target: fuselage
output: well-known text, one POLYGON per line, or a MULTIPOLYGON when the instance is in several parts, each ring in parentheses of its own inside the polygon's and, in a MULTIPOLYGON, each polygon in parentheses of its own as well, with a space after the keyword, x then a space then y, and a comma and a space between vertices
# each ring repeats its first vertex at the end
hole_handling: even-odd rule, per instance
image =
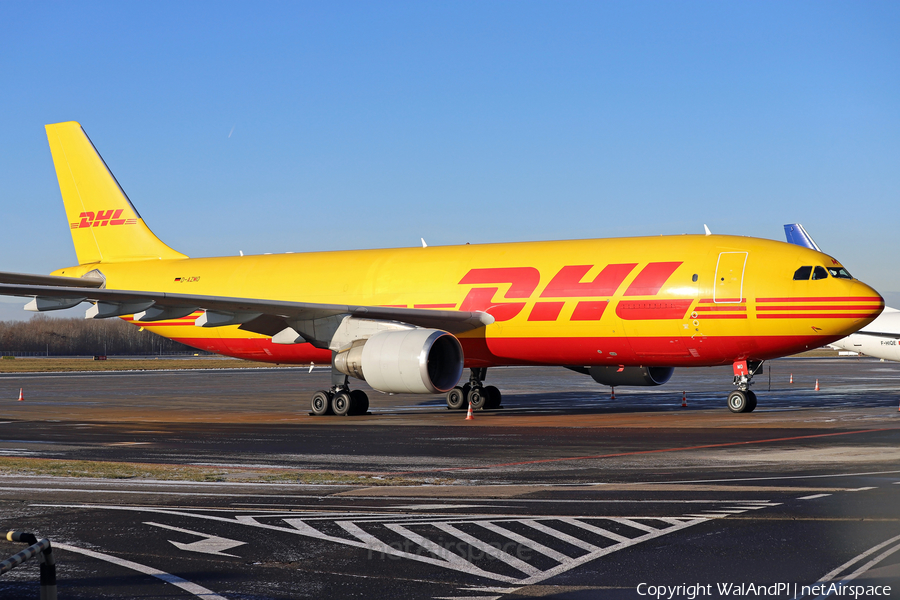
MULTIPOLYGON (((746 237, 685 235, 669 236, 306 253, 87 264, 56 271, 58 275, 78 276, 97 268, 103 273, 108 288, 308 302, 487 311, 495 317, 494 324, 460 336, 467 367, 525 364, 707 366, 778 357, 831 343, 866 325, 881 313, 884 301, 874 289, 854 279, 831 277, 798 281, 793 277, 800 266, 839 266, 839 262, 826 254, 781 242, 746 237)), ((242 358, 282 363, 330 363, 331 353, 308 344, 280 345, 263 336, 231 326, 208 329, 192 326, 199 313, 179 319, 139 324, 147 329, 197 348, 242 358)))

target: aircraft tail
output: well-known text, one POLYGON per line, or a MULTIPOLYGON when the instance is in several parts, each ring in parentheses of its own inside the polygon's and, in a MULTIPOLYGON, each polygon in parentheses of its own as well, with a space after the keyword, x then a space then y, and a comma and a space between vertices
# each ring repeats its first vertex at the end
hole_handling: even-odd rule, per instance
POLYGON ((801 224, 785 224, 784 228, 787 242, 821 252, 819 247, 801 224))
POLYGON ((79 264, 165 259, 182 259, 187 257, 169 247, 156 237, 146 225, 78 122, 65 122, 46 125, 49 144, 79 264))

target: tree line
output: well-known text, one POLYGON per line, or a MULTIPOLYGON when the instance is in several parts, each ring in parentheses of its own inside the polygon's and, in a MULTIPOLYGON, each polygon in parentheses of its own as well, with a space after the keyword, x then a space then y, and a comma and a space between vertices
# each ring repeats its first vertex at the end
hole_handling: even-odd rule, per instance
POLYGON ((26 321, 0 321, 0 355, 26 356, 31 355, 144 355, 192 353, 198 351, 185 345, 139 328, 117 318, 104 319, 56 318, 45 315, 36 315, 26 321))

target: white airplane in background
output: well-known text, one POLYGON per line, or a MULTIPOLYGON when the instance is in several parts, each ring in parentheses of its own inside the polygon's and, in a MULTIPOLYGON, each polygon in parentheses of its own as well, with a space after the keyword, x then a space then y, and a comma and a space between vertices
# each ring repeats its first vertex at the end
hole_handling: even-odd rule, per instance
MULTIPOLYGON (((829 345, 833 347, 891 361, 900 361, 900 310, 886 306, 880 316, 860 330, 829 345)), ((787 242, 818 251, 822 251, 800 224, 784 224, 787 242)))

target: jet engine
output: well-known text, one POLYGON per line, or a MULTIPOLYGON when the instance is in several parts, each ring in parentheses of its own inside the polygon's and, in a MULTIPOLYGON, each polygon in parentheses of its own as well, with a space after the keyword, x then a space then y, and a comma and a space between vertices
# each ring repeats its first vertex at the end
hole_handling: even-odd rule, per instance
POLYGON ((671 377, 674 371, 674 367, 618 366, 592 366, 572 369, 589 375, 598 383, 610 386, 658 386, 666 383, 671 377))
POLYGON ((344 374, 365 380, 373 389, 390 393, 446 393, 458 383, 463 371, 463 351, 456 337, 444 331, 432 329, 416 328, 410 329, 377 332, 367 339, 355 340, 349 348, 336 354, 334 360, 334 367, 344 374))

